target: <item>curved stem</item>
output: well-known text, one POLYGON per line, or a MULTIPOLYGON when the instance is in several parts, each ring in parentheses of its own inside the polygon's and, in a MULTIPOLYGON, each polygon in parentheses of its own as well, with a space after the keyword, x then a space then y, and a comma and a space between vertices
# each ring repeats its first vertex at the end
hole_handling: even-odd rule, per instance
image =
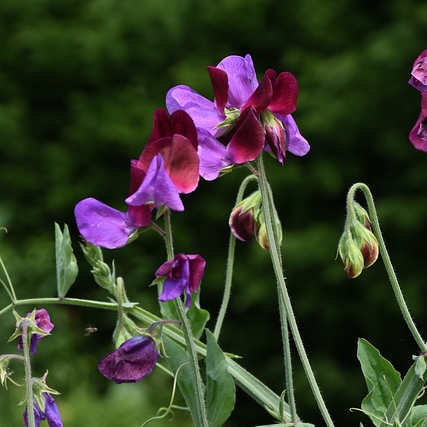
POLYGON ((9 296, 10 300, 11 298, 12 303, 17 300, 13 285, 5 265, 1 257, 0 258, 0 265, 4 273, 6 280, 7 284, 2 280, 0 280, 9 296))
MULTIPOLYGON (((273 213, 274 206, 272 205, 272 201, 269 194, 269 187, 261 154, 258 157, 258 168, 260 176, 260 189, 262 197, 262 204, 264 211, 268 239, 270 243, 270 254, 277 282, 279 295, 279 304, 284 306, 294 341, 301 361, 309 383, 320 411, 328 427, 334 427, 334 424, 322 396, 304 346, 298 327, 287 288, 282 269, 281 256, 280 249, 276 240, 276 234, 274 230, 273 213)), ((282 319, 282 325, 286 321, 282 319)), ((288 402, 290 405, 295 403, 288 402)))
MULTIPOLYGON (((231 294, 231 290, 232 284, 234 263, 235 249, 236 239, 233 233, 230 232, 229 244, 226 268, 226 274, 223 297, 220 309, 213 334, 217 342, 218 341, 228 306, 231 294)), ((250 175, 243 180, 238 192, 236 199, 235 205, 242 201, 244 193, 248 184, 252 181, 257 179, 257 177, 253 175, 250 175)))
POLYGON ((388 276, 398 304, 404 319, 407 325, 422 353, 427 352, 427 347, 426 343, 419 332, 412 318, 402 292, 389 255, 387 250, 385 244, 380 227, 375 205, 372 194, 368 186, 362 183, 355 183, 350 189, 348 193, 347 204, 347 209, 351 210, 356 191, 360 189, 364 194, 367 204, 373 230, 378 241, 379 249, 388 276))

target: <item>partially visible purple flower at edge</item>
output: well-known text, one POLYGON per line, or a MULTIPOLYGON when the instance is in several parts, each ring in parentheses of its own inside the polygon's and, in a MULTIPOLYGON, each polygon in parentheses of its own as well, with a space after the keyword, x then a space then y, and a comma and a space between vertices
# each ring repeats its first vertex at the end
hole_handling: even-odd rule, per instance
MULTIPOLYGON (((47 420, 49 427, 63 427, 63 425, 59 411, 56 403, 52 396, 49 393, 45 392, 41 394, 44 398, 44 411, 40 408, 36 400, 34 400, 34 409, 35 427, 39 427, 42 420, 47 420)), ((24 424, 28 427, 28 420, 27 407, 24 413, 24 424)))
POLYGON ((414 126, 410 132, 409 138, 414 147, 420 150, 427 152, 427 50, 424 50, 417 58, 414 63, 409 83, 421 93, 421 112, 414 126))
POLYGON ((303 157, 311 147, 301 135, 291 115, 295 110, 298 87, 295 77, 291 73, 283 72, 278 75, 272 70, 268 69, 259 85, 250 54, 243 57, 233 55, 225 58, 215 67, 208 67, 216 99, 212 102, 185 85, 176 86, 167 92, 166 101, 169 114, 182 109, 188 113, 195 123, 199 138, 200 175, 207 180, 215 180, 223 169, 232 165, 254 160, 263 149, 272 152, 279 162, 284 164, 286 150, 303 157))
POLYGON ((173 259, 166 262, 159 267, 155 273, 155 277, 165 277, 162 292, 158 300, 162 302, 175 299, 186 293, 185 304, 187 308, 191 305, 192 297, 192 292, 197 292, 203 277, 206 261, 200 255, 196 254, 189 255, 183 254, 178 254, 173 259))
POLYGON ((111 380, 115 381, 117 384, 141 381, 152 372, 157 363, 159 353, 154 339, 148 336, 135 336, 122 343, 121 346, 101 360, 97 366, 102 375, 111 380))
MULTIPOLYGON (((43 309, 39 309, 35 311, 35 322, 37 327, 47 333, 49 333, 54 327, 53 323, 51 323, 49 314, 48 314, 47 310, 43 309)), ((45 335, 34 333, 32 332, 30 342, 30 354, 36 354, 36 348, 38 343, 45 335)), ((22 336, 18 336, 18 344, 17 348, 21 351, 23 348, 22 336)), ((28 313, 26 317, 30 317, 33 313, 28 313)))

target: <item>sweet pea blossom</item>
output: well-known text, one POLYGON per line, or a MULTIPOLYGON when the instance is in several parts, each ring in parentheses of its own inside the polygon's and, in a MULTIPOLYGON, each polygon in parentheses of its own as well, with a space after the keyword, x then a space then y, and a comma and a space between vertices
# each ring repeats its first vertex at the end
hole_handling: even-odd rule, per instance
POLYGON ((277 73, 269 68, 259 84, 250 54, 243 57, 233 55, 225 58, 215 67, 207 67, 212 82, 214 93, 214 101, 209 100, 185 85, 176 86, 167 92, 166 101, 169 114, 182 109, 190 115, 196 126, 199 138, 200 175, 207 180, 216 179, 222 170, 232 165, 254 160, 264 148, 269 151, 283 164, 287 150, 299 156, 305 155, 310 149, 309 144, 301 135, 291 115, 296 109, 298 86, 295 76, 288 72, 277 73))
POLYGON ((166 262, 159 267, 155 273, 155 277, 161 277, 165 278, 163 285, 162 292, 158 300, 162 302, 172 300, 179 297, 185 292, 186 296, 185 301, 186 308, 191 305, 192 297, 192 292, 197 292, 203 277, 206 261, 200 255, 196 254, 189 255, 183 254, 178 254, 172 259, 166 262))
MULTIPOLYGON (((34 415, 35 427, 39 427, 42 420, 47 420, 49 427, 63 427, 63 425, 57 404, 53 398, 47 391, 42 394, 42 408, 38 402, 36 398, 34 401, 34 415)), ((24 424, 28 427, 28 420, 27 407, 24 413, 24 424)))
POLYGON ((40 340, 47 335, 49 335, 50 332, 54 327, 53 323, 50 321, 50 317, 46 309, 39 309, 27 314, 25 318, 19 318, 16 333, 19 333, 18 340, 18 344, 17 348, 21 350, 23 349, 22 332, 22 321, 26 321, 28 325, 27 333, 31 334, 30 343, 30 354, 35 354, 37 345, 40 340))
POLYGON ((414 147, 423 151, 427 151, 427 50, 424 50, 417 58, 414 63, 409 83, 421 93, 421 112, 414 126, 410 132, 409 138, 414 147))
POLYGON ((160 109, 155 111, 152 133, 145 147, 138 160, 131 160, 131 181, 129 195, 125 201, 129 209, 124 213, 93 198, 87 198, 78 203, 75 208, 75 214, 77 225, 82 236, 89 242, 95 245, 111 249, 124 246, 131 240, 138 230, 150 224, 152 209, 165 206, 177 211, 185 210, 179 195, 192 192, 196 189, 199 179, 199 159, 197 153, 197 133, 192 119, 183 110, 169 116, 165 110, 160 109))
POLYGON ((151 373, 156 365, 158 359, 159 353, 154 339, 149 336, 142 335, 133 337, 122 343, 119 348, 114 351, 101 360, 98 365, 99 372, 107 378, 116 382, 117 384, 141 381, 151 373))

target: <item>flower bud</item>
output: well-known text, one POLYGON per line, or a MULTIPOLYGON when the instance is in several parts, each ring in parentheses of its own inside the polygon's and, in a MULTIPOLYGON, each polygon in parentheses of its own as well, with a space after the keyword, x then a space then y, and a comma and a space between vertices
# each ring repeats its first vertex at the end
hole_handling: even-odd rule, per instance
MULTIPOLYGON (((270 245, 268 239, 266 225, 264 215, 261 211, 257 217, 257 221, 255 229, 255 235, 258 242, 262 248, 268 251, 270 250, 270 245)), ((274 224, 273 226, 277 232, 278 245, 281 246, 283 237, 282 232, 282 227, 276 211, 274 209, 274 224)))
POLYGON ((343 264, 346 275, 350 278, 354 278, 360 275, 364 267, 364 259, 361 251, 357 243, 353 239, 350 232, 344 232, 340 239, 338 247, 338 254, 343 264))

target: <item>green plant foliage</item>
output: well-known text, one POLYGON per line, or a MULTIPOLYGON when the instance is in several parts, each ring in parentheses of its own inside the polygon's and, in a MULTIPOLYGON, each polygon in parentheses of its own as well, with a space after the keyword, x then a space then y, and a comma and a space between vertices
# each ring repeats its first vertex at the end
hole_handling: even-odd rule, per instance
POLYGON ((228 365, 224 355, 211 332, 206 330, 207 340, 206 373, 206 402, 207 404, 209 427, 221 427, 229 417, 234 408, 235 402, 235 386, 234 381, 228 370, 228 365))
POLYGON ((378 350, 367 341, 360 338, 358 345, 358 350, 357 355, 360 362, 363 374, 365 378, 369 393, 362 402, 362 409, 371 419, 376 426, 381 426, 386 413, 393 401, 396 392, 401 384, 401 380, 400 375, 386 359, 382 357, 378 350))

